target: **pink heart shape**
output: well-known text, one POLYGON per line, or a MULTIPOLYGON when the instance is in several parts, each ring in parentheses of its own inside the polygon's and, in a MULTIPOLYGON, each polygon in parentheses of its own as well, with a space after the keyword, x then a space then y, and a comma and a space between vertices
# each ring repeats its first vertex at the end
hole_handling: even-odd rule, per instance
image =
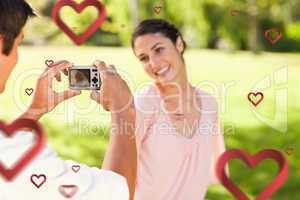
POLYGON ((63 185, 59 186, 59 191, 63 196, 67 198, 71 198, 76 194, 78 190, 78 186, 74 185, 63 185))
POLYGON ((78 45, 79 45, 85 42, 101 25, 104 21, 106 17, 106 10, 104 5, 100 2, 96 0, 85 0, 79 4, 72 0, 59 0, 54 6, 52 10, 52 17, 58 26, 78 45), (79 13, 85 8, 88 6, 93 6, 97 8, 98 12, 98 18, 89 26, 85 32, 79 35, 76 35, 61 19, 59 15, 59 10, 65 6, 69 6, 73 8, 77 13, 79 13))
POLYGON ((262 92, 258 92, 256 93, 250 92, 248 95, 248 100, 255 106, 256 106, 263 100, 264 96, 262 92), (253 95, 254 97, 259 96, 261 97, 256 101, 252 99, 253 95))
POLYGON ((80 169, 80 165, 73 165, 72 168, 72 169, 76 174, 80 169))
POLYGON ((45 175, 44 174, 36 175, 38 174, 33 174, 30 179, 33 184, 39 189, 46 181, 47 179, 45 175))
POLYGON ((269 158, 275 160, 280 167, 280 171, 276 178, 264 188, 264 190, 254 199, 259 200, 265 200, 269 198, 275 192, 281 187, 286 180, 288 176, 288 165, 287 161, 280 151, 270 149, 266 149, 259 152, 256 155, 252 156, 246 152, 242 150, 234 149, 236 150, 228 150, 221 155, 218 160, 216 167, 216 174, 221 183, 239 200, 249 200, 246 194, 241 191, 227 176, 225 172, 225 166, 230 160, 238 158, 246 162, 249 167, 255 168, 258 163, 265 159, 269 158))
POLYGON ((17 130, 19 130, 23 128, 28 128, 33 129, 36 136, 35 144, 15 163, 11 169, 6 169, 4 165, 0 161, 0 174, 8 181, 12 181, 21 171, 25 169, 25 167, 31 163, 35 157, 37 157, 43 148, 45 143, 45 139, 43 130, 41 126, 35 121, 27 119, 20 119, 13 122, 13 123, 9 125, 5 125, 4 123, 0 121, 0 128, 6 136, 11 137, 15 134, 17 130))

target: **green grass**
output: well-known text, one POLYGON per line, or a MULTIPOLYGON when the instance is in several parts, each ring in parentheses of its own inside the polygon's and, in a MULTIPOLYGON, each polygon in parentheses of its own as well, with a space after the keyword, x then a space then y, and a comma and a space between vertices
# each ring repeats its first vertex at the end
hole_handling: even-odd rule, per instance
MULTIPOLYGON (((288 180, 282 188, 272 196, 272 199, 300 199, 298 188, 300 181, 299 158, 300 152, 297 148, 300 144, 299 136, 300 132, 298 128, 300 105, 298 101, 300 88, 299 80, 300 70, 300 54, 265 53, 258 55, 254 55, 248 52, 226 53, 218 51, 198 50, 191 50, 186 52, 185 58, 190 79, 192 83, 211 93, 216 96, 222 109, 220 114, 226 131, 225 138, 227 148, 242 148, 252 153, 267 148, 277 149, 283 151, 287 146, 295 147, 295 152, 288 157, 290 169, 290 175, 288 180), (284 111, 275 108, 276 103, 275 95, 279 90, 288 91, 288 103, 286 108, 288 113, 288 129, 279 131, 271 127, 254 114, 273 120, 273 127, 285 128, 280 124, 282 119, 273 119, 277 112, 284 118, 284 111), (254 108, 247 99, 247 95, 255 85, 266 77, 270 77, 270 86, 262 90, 265 97, 259 106, 254 108), (274 75, 276 70, 286 67, 288 72, 288 81, 276 85, 274 75), (222 95, 223 91, 226 85, 227 89, 226 95, 222 95)), ((96 59, 101 59, 116 66, 121 74, 128 82, 132 91, 138 91, 149 79, 132 53, 130 49, 124 48, 57 47, 21 47, 19 64, 13 72, 7 85, 6 92, 0 96, 0 103, 1 107, 0 118, 8 121, 12 120, 22 113, 30 102, 31 98, 24 93, 25 88, 34 88, 37 77, 45 67, 44 60, 49 59, 57 60, 66 59, 76 64, 89 65, 96 59)), ((108 134, 110 119, 110 115, 98 105, 89 99, 89 92, 84 92, 83 94, 58 106, 54 111, 43 117, 41 121, 47 132, 49 144, 63 157, 67 159, 72 159, 95 166, 101 166, 108 139, 108 134)), ((254 196, 269 182, 277 171, 275 164, 271 161, 263 162, 259 168, 253 171, 247 168, 242 162, 232 161, 230 169, 232 179, 237 182, 246 191, 254 196)), ((209 189, 207 199, 232 199, 231 195, 221 186, 214 186, 209 189)), ((62 84, 54 84, 57 91, 68 88, 66 79, 62 84)))

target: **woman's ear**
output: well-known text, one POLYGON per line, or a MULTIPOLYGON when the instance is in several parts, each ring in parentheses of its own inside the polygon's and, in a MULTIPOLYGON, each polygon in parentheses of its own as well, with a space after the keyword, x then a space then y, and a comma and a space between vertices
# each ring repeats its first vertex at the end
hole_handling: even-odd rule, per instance
POLYGON ((184 43, 181 37, 182 36, 178 36, 176 42, 176 46, 177 50, 181 53, 183 53, 184 49, 184 43))

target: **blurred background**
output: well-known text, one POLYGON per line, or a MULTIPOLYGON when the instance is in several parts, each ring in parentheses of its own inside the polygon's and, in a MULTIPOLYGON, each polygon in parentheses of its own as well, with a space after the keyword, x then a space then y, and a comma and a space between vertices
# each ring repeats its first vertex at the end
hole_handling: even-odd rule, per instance
MULTIPOLYGON (((175 24, 181 31, 188 46, 185 56, 189 77, 193 84, 212 94, 218 99, 224 134, 227 149, 241 148, 253 154, 263 149, 270 148, 282 151, 289 161, 290 172, 288 180, 271 198, 276 200, 291 199, 300 199, 298 188, 300 184, 300 152, 297 148, 300 144, 299 118, 300 102, 300 0, 186 0, 182 1, 166 0, 162 1, 148 0, 103 0, 107 13, 107 18, 90 39, 80 46, 75 45, 70 39, 54 22, 51 17, 51 11, 56 1, 52 0, 27 0, 35 9, 39 17, 30 20, 25 29, 25 39, 20 49, 19 62, 8 83, 5 93, 0 96, 0 104, 6 107, 1 107, 0 118, 9 122, 25 111, 33 96, 25 93, 26 89, 35 88, 36 80, 46 66, 44 60, 68 60, 79 65, 89 65, 96 59, 101 59, 110 64, 114 64, 123 78, 127 81, 133 93, 141 89, 147 82, 151 81, 134 55, 130 47, 131 33, 140 20, 151 18, 163 18, 175 24), (255 107, 247 99, 248 92, 262 91, 264 95, 263 101, 255 107), (265 37, 265 32, 271 29, 279 30, 268 35, 271 40, 282 34, 282 38, 273 44, 265 37)), ((83 94, 60 105, 50 113, 44 116, 41 121, 47 133, 49 143, 64 159, 72 159, 93 166, 101 167, 102 162, 109 137, 110 115, 89 98, 90 93, 86 91, 83 94)), ((230 164, 230 176, 252 199, 277 175, 278 167, 274 161, 266 160, 254 169, 249 169, 241 160, 232 160, 230 164)), ((61 19, 77 34, 81 34, 97 17, 96 8, 88 7, 78 14, 70 7, 65 6, 60 11, 61 19)), ((233 199, 232 195, 221 185, 210 187, 206 200, 233 199)), ((68 89, 68 81, 66 77, 62 83, 55 82, 56 91, 68 89)))

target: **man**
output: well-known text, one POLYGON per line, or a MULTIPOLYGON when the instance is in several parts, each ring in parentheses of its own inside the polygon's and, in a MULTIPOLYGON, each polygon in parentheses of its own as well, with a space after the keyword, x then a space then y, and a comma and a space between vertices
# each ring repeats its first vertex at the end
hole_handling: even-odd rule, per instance
MULTIPOLYGON (((133 197, 135 182, 136 164, 136 156, 135 139, 132 137, 134 133, 135 111, 130 90, 124 80, 118 75, 114 66, 108 66, 103 62, 98 60, 93 63, 101 71, 102 86, 100 92, 92 92, 91 98, 102 105, 105 109, 111 111, 112 123, 116 128, 111 136, 109 145, 101 171, 96 168, 91 168, 83 164, 79 164, 72 161, 65 161, 59 158, 55 152, 49 147, 45 147, 41 153, 35 159, 14 181, 10 182, 5 181, 0 172, 0 200, 49 199, 60 199, 71 198, 80 200, 92 200, 97 199, 110 200, 129 199, 127 184, 129 184, 131 200, 133 197), (80 166, 80 170, 77 174, 70 170, 74 166, 80 166), (129 124, 131 125, 129 129, 123 126, 129 124), (121 144, 122 148, 115 148, 121 144), (118 174, 125 176, 127 180, 122 177, 118 174), (35 182, 38 186, 35 185, 31 182, 35 182), (129 168, 125 166, 134 166, 129 168)), ((0 0, 0 93, 4 92, 7 80, 17 63, 18 57, 18 47, 24 37, 23 30, 28 18, 35 16, 31 7, 23 0, 0 0)), ((77 91, 69 90, 58 93, 52 89, 52 81, 55 77, 59 82, 61 79, 61 72, 66 73, 71 64, 66 61, 60 61, 44 71, 38 80, 32 102, 27 111, 19 117, 24 119, 39 120, 43 115, 52 110, 60 103, 81 93, 77 91)), ((0 162, 6 166, 15 162, 23 152, 30 147, 34 141, 32 133, 27 131, 18 132, 8 143, 8 139, 2 135, 0 129, 0 162)), ((0 105, 0 113, 1 107, 6 105, 0 105)))

